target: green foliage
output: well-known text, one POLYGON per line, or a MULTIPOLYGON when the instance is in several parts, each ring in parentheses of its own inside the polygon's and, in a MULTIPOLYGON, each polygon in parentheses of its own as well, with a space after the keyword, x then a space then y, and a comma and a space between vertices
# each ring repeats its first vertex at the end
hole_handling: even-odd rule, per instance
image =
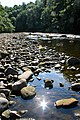
POLYGON ((15 29, 16 32, 23 31, 29 31, 34 32, 38 31, 45 32, 54 32, 65 33, 69 33, 80 34, 80 30, 79 32, 80 26, 80 1, 78 0, 36 0, 35 3, 31 2, 26 5, 25 3, 21 3, 23 4, 18 6, 16 5, 13 7, 7 7, 3 8, 0 4, 0 32, 11 32, 15 29))
POLYGON ((11 23, 11 21, 8 17, 8 14, 7 14, 1 4, 0 7, 0 33, 3 32, 10 32, 14 31, 14 27, 11 23))

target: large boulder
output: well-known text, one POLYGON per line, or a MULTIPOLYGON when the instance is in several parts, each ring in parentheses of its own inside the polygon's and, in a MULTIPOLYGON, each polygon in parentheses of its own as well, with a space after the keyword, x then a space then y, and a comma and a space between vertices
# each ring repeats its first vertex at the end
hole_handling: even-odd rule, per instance
POLYGON ((68 98, 66 99, 57 100, 54 104, 56 107, 73 107, 77 105, 78 102, 79 101, 74 98, 68 98))
POLYGON ((12 91, 16 92, 20 92, 20 91, 22 88, 27 86, 26 80, 24 79, 22 79, 16 82, 12 85, 12 91))
POLYGON ((21 89, 21 95, 24 99, 28 99, 32 98, 36 95, 36 91, 35 87, 31 86, 28 86, 21 89))
POLYGON ((73 57, 69 58, 67 61, 68 65, 72 66, 79 65, 80 63, 80 59, 73 57))
POLYGON ((8 100, 6 98, 2 97, 0 97, 0 113, 4 111, 8 106, 8 100))
POLYGON ((20 79, 24 79, 28 80, 33 74, 31 70, 29 69, 17 77, 20 79))
POLYGON ((80 91, 80 83, 75 83, 71 85, 71 89, 75 91, 80 91))

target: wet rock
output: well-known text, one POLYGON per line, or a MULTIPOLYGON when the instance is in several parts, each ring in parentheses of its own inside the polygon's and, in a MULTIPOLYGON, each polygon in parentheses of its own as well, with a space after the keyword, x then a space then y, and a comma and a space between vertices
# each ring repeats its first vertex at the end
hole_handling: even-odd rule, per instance
POLYGON ((60 87, 64 87, 64 84, 63 83, 59 83, 60 87))
POLYGON ((61 68, 61 65, 60 64, 56 64, 55 67, 55 69, 57 69, 61 68))
POLYGON ((9 56, 9 53, 6 51, 0 51, 0 55, 1 59, 6 58, 4 57, 9 56))
POLYGON ((71 85, 71 89, 75 91, 80 91, 80 83, 75 83, 71 85))
POLYGON ((5 119, 13 119, 20 118, 21 117, 20 113, 19 115, 17 111, 12 111, 8 109, 9 110, 5 110, 2 114, 2 118, 5 119))
POLYGON ((34 60, 36 61, 32 61, 31 64, 33 66, 37 66, 39 62, 39 60, 34 60))
POLYGON ((42 70, 38 68, 38 69, 34 71, 35 74, 39 74, 42 70))
POLYGON ((8 109, 9 110, 5 110, 2 114, 2 119, 9 119, 10 117, 10 110, 8 109))
POLYGON ((4 77, 4 73, 2 72, 0 72, 0 78, 3 77, 4 77))
POLYGON ((0 93, 0 97, 6 98, 6 97, 4 93, 0 93))
POLYGON ((5 71, 5 75, 7 76, 11 74, 12 75, 17 75, 18 73, 16 70, 11 67, 8 67, 5 71))
POLYGON ((78 102, 79 101, 74 98, 68 98, 66 99, 57 100, 54 104, 56 107, 73 107, 77 105, 78 102))
POLYGON ((28 80, 33 74, 31 70, 29 68, 28 70, 17 77, 20 79, 24 79, 28 80))
POLYGON ((16 104, 16 102, 14 101, 9 101, 9 106, 16 104))
POLYGON ((16 111, 10 111, 10 117, 15 119, 16 118, 21 118, 21 115, 16 111))
POLYGON ((28 110, 22 110, 17 112, 20 113, 18 114, 22 115, 28 112, 28 110))
POLYGON ((67 61, 68 65, 72 66, 79 65, 80 63, 80 59, 73 57, 71 59, 70 57, 67 61))
POLYGON ((35 87, 31 86, 28 86, 21 89, 21 96, 25 99, 33 98, 36 94, 36 90, 35 87))
POLYGON ((3 81, 0 81, 0 89, 4 89, 5 87, 5 85, 3 81))
POLYGON ((41 80, 41 78, 39 77, 36 78, 39 80, 41 80))
POLYGON ((12 85, 12 91, 17 92, 19 92, 22 88, 27 86, 26 80, 24 79, 20 79, 22 80, 19 80, 13 84, 12 85))
POLYGON ((8 106, 8 100, 6 98, 2 97, 0 97, 0 113, 4 111, 8 106))
POLYGON ((4 72, 5 70, 4 66, 2 65, 0 65, 0 72, 4 72))
POLYGON ((80 78, 80 74, 76 74, 75 77, 80 78))
POLYGON ((51 80, 50 80, 47 78, 48 79, 44 80, 45 85, 45 89, 46 87, 53 88, 53 84, 51 84, 55 81, 51 80))
POLYGON ((60 62, 61 64, 65 64, 65 60, 61 60, 60 62))
POLYGON ((3 93, 7 96, 5 97, 9 97, 11 93, 12 92, 8 89, 0 89, 0 93, 3 93))

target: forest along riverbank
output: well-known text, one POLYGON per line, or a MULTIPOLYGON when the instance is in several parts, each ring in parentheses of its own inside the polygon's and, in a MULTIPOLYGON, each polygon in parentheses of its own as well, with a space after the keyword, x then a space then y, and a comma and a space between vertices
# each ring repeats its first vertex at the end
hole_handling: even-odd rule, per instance
POLYGON ((7 33, 3 34, 0 34, 0 111, 1 119, 19 119, 24 118, 34 120, 46 120, 48 119, 53 120, 53 118, 56 120, 61 120, 61 119, 65 120, 69 119, 72 120, 80 118, 80 92, 79 94, 80 88, 80 52, 79 54, 80 46, 80 36, 70 35, 59 34, 29 33, 7 33), (76 43, 76 46, 73 48, 73 43, 76 43), (73 49, 69 49, 72 47, 73 49), (68 41, 67 43, 65 42, 68 41), (68 52, 65 51, 67 50, 68 52))

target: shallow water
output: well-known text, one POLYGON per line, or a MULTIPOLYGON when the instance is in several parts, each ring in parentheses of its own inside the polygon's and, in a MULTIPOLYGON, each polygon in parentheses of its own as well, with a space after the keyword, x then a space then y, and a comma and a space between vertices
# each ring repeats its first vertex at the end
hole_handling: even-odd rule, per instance
MULTIPOLYGON (((80 101, 80 97, 80 93, 78 92, 73 91, 70 89, 69 88, 71 84, 68 79, 68 74, 66 77, 65 74, 61 72, 56 70, 53 68, 54 69, 50 69, 49 68, 50 72, 41 72, 36 78, 36 76, 33 75, 34 82, 29 82, 28 85, 31 85, 36 87, 36 96, 32 99, 28 100, 24 100, 20 97, 12 98, 13 101, 14 99, 17 103, 17 105, 12 106, 11 109, 18 110, 28 110, 28 112, 22 116, 22 120, 26 119, 31 120, 79 120, 80 118, 80 102, 78 103, 78 106, 77 106, 73 108, 67 108, 69 109, 61 108, 57 108, 54 106, 54 102, 57 100, 65 98, 69 98, 73 97, 79 100, 80 101), (51 89, 45 88, 44 84, 44 80, 47 78, 48 78, 55 81, 53 83, 53 88, 51 89), (64 87, 60 87, 59 83, 63 83, 64 85, 64 87), (40 79, 42 80, 38 80, 37 77, 38 77, 42 78, 40 79)), ((80 58, 80 42, 78 41, 59 40, 58 40, 54 40, 50 41, 41 41, 41 44, 44 46, 48 46, 46 47, 52 48, 61 53, 64 53, 69 56, 73 56, 78 57, 80 58)))
POLYGON ((49 47, 57 49, 55 50, 61 53, 65 53, 67 55, 76 57, 80 58, 80 40, 71 40, 61 39, 63 40, 59 39, 54 40, 56 39, 49 41, 48 40, 44 41, 42 41, 43 46, 44 45, 47 45, 49 47))
POLYGON ((69 119, 70 120, 74 120, 78 118, 75 117, 75 113, 78 113, 80 110, 80 104, 74 108, 65 109, 63 108, 59 108, 59 109, 54 106, 54 102, 59 99, 66 98, 74 97, 75 98, 79 100, 80 100, 80 93, 71 91, 72 90, 68 90, 68 88, 70 85, 71 84, 67 82, 64 78, 62 73, 57 73, 53 70, 49 73, 50 72, 41 73, 38 75, 41 79, 40 81, 34 76, 33 75, 34 81, 35 82, 30 82, 29 85, 33 85, 33 86, 35 85, 36 86, 36 90, 37 94, 36 95, 33 99, 27 100, 23 100, 22 98, 18 97, 14 98, 13 101, 14 99, 17 103, 17 106, 12 107, 12 109, 19 110, 27 109, 29 111, 24 115, 21 117, 26 118, 33 118, 35 120, 49 120, 47 119, 52 120, 65 120, 69 119), (52 89, 47 89, 44 87, 44 83, 43 80, 47 78, 49 78, 54 80, 53 87, 52 89), (64 83, 64 87, 60 88, 59 84, 60 82, 64 83))

